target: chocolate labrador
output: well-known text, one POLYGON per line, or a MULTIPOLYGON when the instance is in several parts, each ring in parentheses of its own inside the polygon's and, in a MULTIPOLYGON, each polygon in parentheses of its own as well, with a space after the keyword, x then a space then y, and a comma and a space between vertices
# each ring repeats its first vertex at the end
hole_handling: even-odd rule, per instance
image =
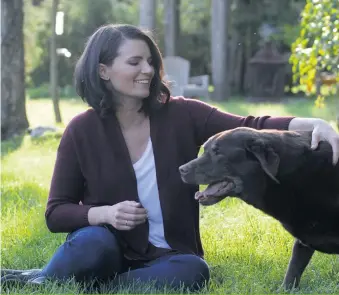
POLYGON ((332 148, 327 142, 321 142, 316 150, 311 150, 311 132, 300 132, 269 130, 257 130, 244 127, 240 127, 235 129, 219 133, 208 140, 204 145, 204 152, 197 158, 179 167, 181 175, 183 181, 189 184, 207 184, 206 190, 196 193, 195 198, 203 205, 213 205, 228 196, 238 197, 249 204, 280 221, 285 229, 296 238, 288 268, 283 283, 286 288, 297 287, 303 272, 310 260, 315 250, 325 253, 334 254, 339 254, 339 163, 335 167, 332 163, 332 148))

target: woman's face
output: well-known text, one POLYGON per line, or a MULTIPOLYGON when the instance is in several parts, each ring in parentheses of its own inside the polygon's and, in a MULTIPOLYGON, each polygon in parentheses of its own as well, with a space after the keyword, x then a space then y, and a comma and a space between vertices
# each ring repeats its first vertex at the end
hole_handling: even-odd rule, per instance
POLYGON ((149 97, 150 91, 150 87, 151 81, 154 75, 154 68, 152 64, 152 58, 149 47, 145 41, 141 40, 125 40, 118 50, 118 56, 113 61, 111 66, 100 64, 100 77, 105 80, 110 80, 111 83, 115 92, 122 97, 141 98, 149 97))

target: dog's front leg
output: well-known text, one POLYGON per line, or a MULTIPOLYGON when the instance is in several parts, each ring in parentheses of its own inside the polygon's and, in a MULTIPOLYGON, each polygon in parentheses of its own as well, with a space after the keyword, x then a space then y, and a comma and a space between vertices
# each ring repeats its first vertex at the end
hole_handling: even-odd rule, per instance
POLYGON ((308 247, 304 245, 297 239, 296 239, 294 244, 291 258, 288 267, 284 280, 283 284, 284 288, 289 289, 298 287, 302 274, 309 262, 315 250, 308 247))

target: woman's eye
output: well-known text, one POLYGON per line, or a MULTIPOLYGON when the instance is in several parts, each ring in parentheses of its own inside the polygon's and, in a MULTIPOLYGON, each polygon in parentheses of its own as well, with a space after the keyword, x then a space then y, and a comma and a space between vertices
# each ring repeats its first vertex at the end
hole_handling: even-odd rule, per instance
POLYGON ((138 64, 138 62, 130 62, 129 64, 133 66, 137 66, 138 64))

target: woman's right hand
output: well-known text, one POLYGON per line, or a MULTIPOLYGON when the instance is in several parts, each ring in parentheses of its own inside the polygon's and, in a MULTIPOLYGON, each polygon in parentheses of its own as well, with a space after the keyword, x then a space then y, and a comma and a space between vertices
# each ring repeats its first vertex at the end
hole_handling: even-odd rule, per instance
POLYGON ((124 201, 114 205, 106 207, 105 218, 105 223, 111 224, 115 228, 118 230, 130 230, 143 223, 147 220, 147 213, 146 209, 142 207, 140 203, 133 201, 124 201))

